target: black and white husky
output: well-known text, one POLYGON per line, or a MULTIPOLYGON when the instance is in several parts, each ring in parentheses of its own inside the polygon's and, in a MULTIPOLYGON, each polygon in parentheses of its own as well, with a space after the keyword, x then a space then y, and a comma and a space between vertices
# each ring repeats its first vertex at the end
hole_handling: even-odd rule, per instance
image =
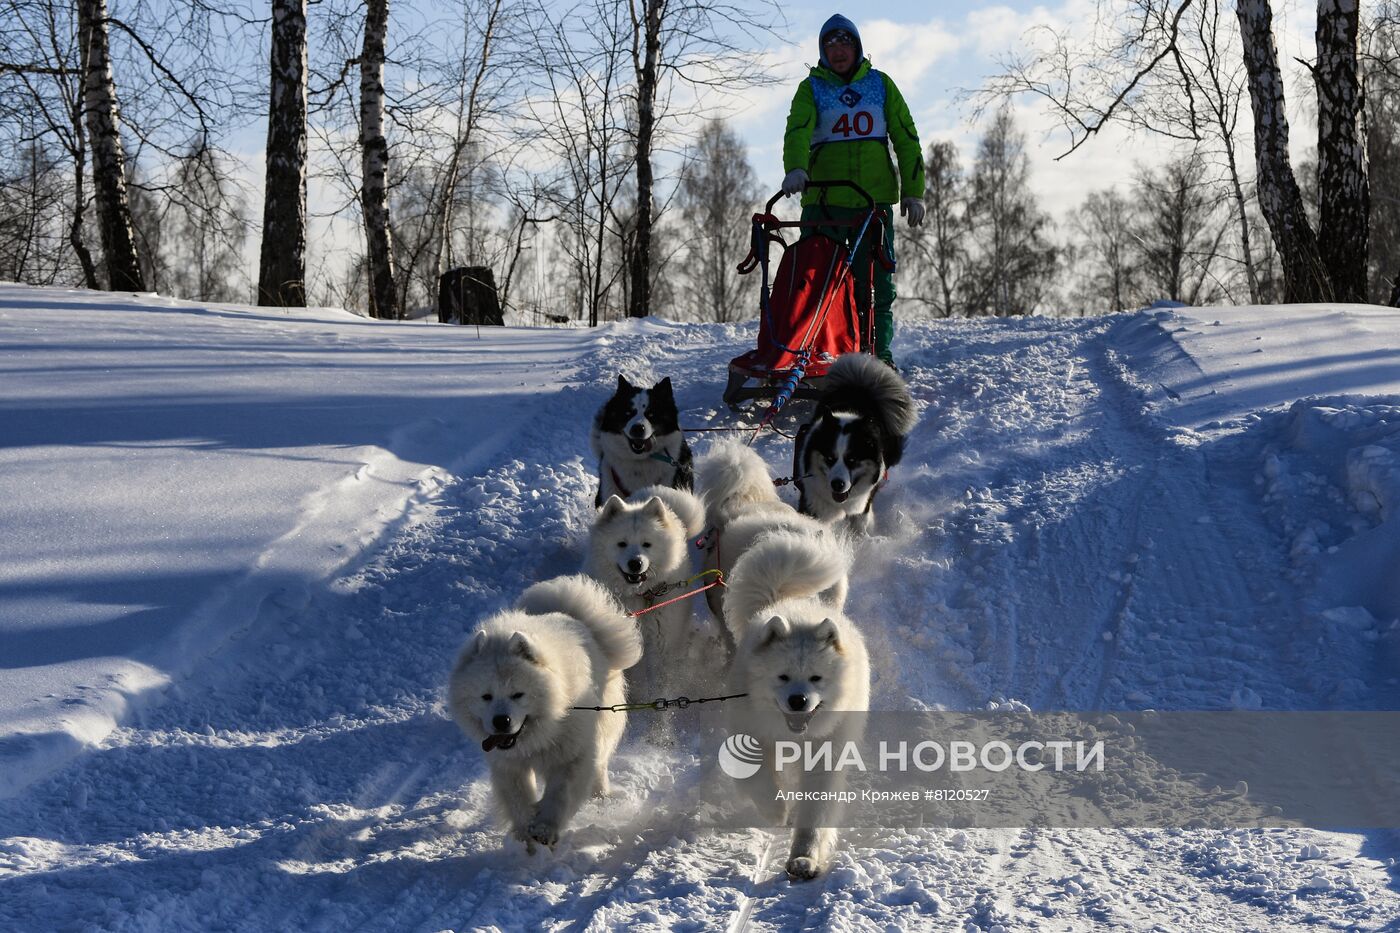
POLYGON ((692 490, 694 475, 692 453, 679 426, 679 416, 669 376, 649 389, 633 385, 620 374, 616 391, 595 416, 591 434, 592 447, 599 461, 599 487, 594 507, 601 507, 613 494, 625 499, 644 487, 656 485, 687 490, 692 490))
POLYGON ((794 453, 794 484, 800 492, 799 511, 827 524, 851 532, 868 534, 873 526, 873 501, 889 470, 901 460, 906 438, 918 418, 910 391, 898 373, 868 353, 849 353, 839 358, 830 369, 811 421, 800 430, 794 453))

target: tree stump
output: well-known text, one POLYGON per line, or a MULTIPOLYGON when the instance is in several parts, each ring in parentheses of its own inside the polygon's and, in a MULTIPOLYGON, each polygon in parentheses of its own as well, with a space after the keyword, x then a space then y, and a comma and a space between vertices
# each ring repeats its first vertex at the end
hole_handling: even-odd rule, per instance
POLYGON ((448 323, 503 326, 504 321, 493 273, 489 267, 460 267, 448 271, 439 278, 438 317, 440 323, 448 323))

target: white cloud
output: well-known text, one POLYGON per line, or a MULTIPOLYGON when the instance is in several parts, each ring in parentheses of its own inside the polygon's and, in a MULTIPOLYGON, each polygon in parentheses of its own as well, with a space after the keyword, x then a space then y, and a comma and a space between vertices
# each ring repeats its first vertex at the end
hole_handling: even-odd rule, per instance
POLYGON ((979 8, 968 13, 962 25, 964 37, 980 56, 989 61, 1026 43, 1032 31, 1044 27, 1066 34, 1085 35, 1096 21, 1098 4, 1095 0, 1069 0, 1061 5, 1050 9, 1040 5, 1026 12, 1002 5, 979 8))
POLYGON ((876 67, 890 75, 900 87, 916 84, 934 64, 949 57, 964 44, 964 39, 953 33, 943 21, 937 20, 921 24, 904 24, 881 19, 860 26, 863 49, 876 67))

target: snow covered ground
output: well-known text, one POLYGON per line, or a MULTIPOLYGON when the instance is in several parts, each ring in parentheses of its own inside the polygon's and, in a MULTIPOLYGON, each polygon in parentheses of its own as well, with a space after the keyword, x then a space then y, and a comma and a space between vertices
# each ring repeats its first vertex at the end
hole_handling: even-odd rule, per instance
MULTIPOLYGON (((441 690, 454 652, 476 619, 507 604, 530 581, 576 568, 593 492, 587 424, 617 375, 675 378, 686 425, 729 422, 717 406, 726 360, 752 344, 751 327, 639 322, 588 330, 473 329, 371 322, 334 310, 285 311, 0 286, 0 929, 926 929, 1398 929, 1400 838, 1390 831, 1240 830, 872 830, 847 832, 833 871, 799 887, 779 877, 786 840, 761 830, 721 833, 695 828, 686 800, 714 759, 685 738, 700 708, 673 715, 679 741, 665 744, 636 716, 613 769, 617 798, 591 804, 555 853, 529 858, 493 826, 482 758, 442 715, 441 690)), ((1168 310, 1103 319, 952 322, 903 327, 896 348, 924 415, 883 503, 882 534, 863 544, 851 596, 878 665, 874 702, 882 709, 978 709, 1013 699, 1034 709, 1400 709, 1400 311, 1315 307, 1168 310)), ((791 442, 766 434, 756 445, 784 475, 791 442)))

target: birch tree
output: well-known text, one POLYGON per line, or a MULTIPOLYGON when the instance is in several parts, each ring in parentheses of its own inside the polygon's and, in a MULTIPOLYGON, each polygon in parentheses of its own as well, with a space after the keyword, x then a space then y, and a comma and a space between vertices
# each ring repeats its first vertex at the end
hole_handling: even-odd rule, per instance
POLYGON ((463 48, 457 59, 455 125, 448 158, 442 173, 435 214, 436 247, 435 254, 435 281, 453 265, 454 214, 458 201, 459 187, 464 175, 470 175, 481 123, 499 104, 496 96, 506 82, 490 82, 487 76, 510 68, 498 61, 508 19, 501 0, 488 0, 479 7, 463 5, 463 48))
POLYGON ((32 143, 51 156, 56 148, 65 153, 70 182, 66 189, 67 244, 81 271, 81 282, 92 290, 100 287, 96 265, 89 250, 86 223, 89 198, 86 181, 88 159, 85 114, 86 48, 80 41, 76 8, 69 3, 4 0, 0 4, 0 19, 11 25, 0 51, 0 115, 4 116, 6 148, 20 154, 32 143), (45 145, 45 139, 54 141, 52 147, 45 145))
POLYGON ((1337 301, 1366 302, 1370 198, 1359 118, 1362 104, 1358 65, 1359 0, 1318 0, 1316 38, 1317 60, 1312 69, 1318 102, 1319 221, 1318 230, 1319 253, 1326 275, 1327 296, 1337 301))
POLYGON ((626 233, 617 226, 615 204, 633 167, 624 96, 629 35, 624 12, 611 0, 598 0, 592 8, 575 10, 565 21, 539 23, 534 42, 540 62, 536 92, 529 95, 524 103, 531 122, 525 143, 549 155, 558 167, 557 174, 546 186, 558 219, 565 229, 558 243, 569 257, 573 279, 570 290, 575 307, 591 326, 603 320, 614 289, 628 270, 617 265, 613 243, 626 233))
POLYGON ((137 253, 126 184, 127 162, 121 137, 121 121, 111 63, 106 0, 78 0, 80 44, 84 54, 84 116, 93 162, 92 166, 98 221, 109 288, 113 290, 142 291, 146 288, 137 253))
POLYGON ((1232 211, 1240 265, 1243 271, 1251 303, 1258 304, 1262 295, 1255 235, 1249 219, 1248 181, 1237 140, 1239 121, 1246 85, 1241 62, 1231 52, 1237 40, 1218 0, 1200 0, 1190 16, 1193 39, 1182 52, 1179 70, 1188 86, 1200 90, 1196 95, 1165 95, 1165 99, 1176 101, 1177 124, 1193 128, 1191 135, 1199 152, 1206 153, 1203 143, 1213 144, 1222 159, 1232 211))
POLYGON ((263 223, 258 286, 258 304, 276 306, 304 306, 306 302, 305 265, 307 207, 306 202, 307 116, 306 93, 307 57, 306 32, 306 0, 272 0, 271 43, 269 75, 269 98, 263 223))
POLYGON ((688 243, 682 270, 690 313, 695 319, 725 322, 740 320, 751 305, 749 281, 739 276, 736 267, 748 251, 750 232, 742 218, 751 213, 761 197, 757 178, 749 163, 743 140, 722 120, 716 119, 705 123, 681 174, 679 190, 679 213, 683 239, 688 243))
POLYGON ((396 307, 398 316, 436 301, 440 276, 456 264, 490 262, 482 243, 490 240, 492 254, 506 252, 505 233, 494 230, 495 162, 503 154, 506 124, 522 117, 518 99, 511 101, 526 39, 520 31, 537 17, 532 7, 495 0, 468 0, 441 18, 430 17, 433 7, 406 7, 404 16, 395 15, 392 39, 382 34, 384 10, 342 0, 320 11, 308 99, 314 147, 327 157, 317 161, 316 173, 343 196, 330 210, 333 215, 354 214, 364 236, 369 291, 364 299, 343 285, 355 277, 326 283, 338 294, 352 294, 374 314, 384 315, 377 307, 396 307), (385 244, 392 253, 394 302, 375 294, 386 287, 381 271, 389 266, 385 244), (349 78, 356 73, 362 80, 357 94, 349 78))
POLYGON ((694 108, 674 104, 683 92, 697 96, 721 88, 727 93, 734 93, 776 80, 747 49, 746 41, 772 32, 772 23, 779 18, 778 7, 770 0, 742 4, 705 0, 612 0, 626 4, 630 21, 630 47, 634 103, 634 153, 636 205, 630 251, 628 316, 641 317, 650 313, 651 289, 656 277, 653 266, 652 231, 656 219, 653 154, 665 122, 690 114, 694 108))
POLYGON ((1260 206, 1273 235, 1275 246, 1280 256, 1285 282, 1284 301, 1315 301, 1325 298, 1325 271, 1315 232, 1307 216, 1302 194, 1293 171, 1289 153, 1290 130, 1286 111, 1284 83, 1279 67, 1272 25, 1272 10, 1267 0, 1241 0, 1237 8, 1254 115, 1254 133, 1260 206))
POLYGON ((904 233, 912 256, 917 257, 914 288, 910 297, 928 307, 936 317, 945 318, 963 314, 964 283, 969 255, 970 235, 966 183, 955 144, 945 141, 930 143, 925 156, 925 219, 923 224, 904 233))
MULTIPOLYGON (((1283 78, 1273 34, 1273 9, 1269 0, 1241 0, 1236 5, 1241 59, 1252 108, 1257 194, 1284 274, 1284 301, 1359 300, 1366 252, 1368 199, 1357 121, 1360 99, 1356 75, 1358 6, 1356 0, 1318 0, 1315 60, 1303 63, 1311 70, 1318 95, 1319 162, 1326 216, 1316 231, 1309 222, 1288 152, 1289 131, 1283 78)), ((1218 56, 1202 64, 1201 51, 1208 46, 1218 54, 1221 35, 1218 8, 1206 0, 1102 0, 1087 36, 1046 31, 1039 47, 1007 62, 1003 74, 987 86, 988 97, 1029 92, 1041 98, 1069 131, 1071 153, 1114 121, 1196 143, 1207 125, 1232 143, 1227 157, 1234 158, 1231 110, 1219 106, 1231 98, 1231 81, 1211 82, 1230 73, 1218 56)), ((1254 263, 1245 211, 1239 210, 1246 186, 1236 165, 1234 182, 1237 226, 1246 263, 1254 263)))
POLYGON ((629 317, 644 317, 650 313, 651 247, 654 176, 652 162, 652 151, 656 120, 655 110, 662 38, 661 27, 668 0, 628 0, 632 17, 632 60, 637 83, 636 146, 636 203, 635 238, 630 266, 630 286, 629 317))
POLYGON ((1070 222, 1080 238, 1082 259, 1087 265, 1085 297, 1110 311, 1117 312, 1138 306, 1141 301, 1138 242, 1134 225, 1135 213, 1129 200, 1116 189, 1090 192, 1070 222))
POLYGON ((1049 218, 1039 210, 1029 186, 1029 160, 1025 152, 1025 137, 1016 127, 1009 108, 999 110, 980 142, 971 177, 968 213, 972 242, 976 248, 964 284, 968 314, 1005 316, 1034 314, 1047 294, 1056 269, 1057 252, 1045 236, 1049 218))
POLYGON ((1364 109, 1369 181, 1371 188, 1369 296, 1371 301, 1400 307, 1400 2, 1388 0, 1381 4, 1365 42, 1364 85, 1364 109))
POLYGON ((1130 221, 1143 286, 1149 290, 1147 297, 1169 299, 1193 306, 1208 303, 1221 297, 1214 270, 1227 227, 1218 220, 1219 203, 1207 180, 1204 162, 1199 152, 1192 152, 1157 169, 1139 169, 1132 193, 1136 208, 1130 221))
POLYGON ((389 215, 387 183, 389 163, 389 152, 384 126, 384 87, 383 76, 388 15, 388 0, 368 0, 363 31, 363 46, 359 61, 360 73, 360 112, 361 192, 370 276, 372 313, 378 318, 397 319, 402 316, 395 279, 393 238, 389 215))
MULTIPOLYGON (((199 0, 158 9, 143 0, 122 4, 119 15, 105 5, 54 0, 0 0, 0 94, 0 138, 28 121, 24 137, 40 141, 47 153, 67 155, 67 240, 82 274, 71 278, 96 289, 101 284, 88 242, 92 238, 115 244, 111 259, 119 268, 131 266, 126 235, 134 193, 129 183, 138 162, 151 162, 142 174, 152 191, 164 196, 175 189, 167 170, 190 144, 209 148, 222 121, 236 113, 234 102, 241 84, 236 68, 229 67, 242 25, 237 15, 199 0), (127 222, 121 220, 124 184, 127 222)), ((136 242, 137 268, 148 265, 142 246, 136 242)), ((102 276, 131 286, 130 275, 102 276)))

